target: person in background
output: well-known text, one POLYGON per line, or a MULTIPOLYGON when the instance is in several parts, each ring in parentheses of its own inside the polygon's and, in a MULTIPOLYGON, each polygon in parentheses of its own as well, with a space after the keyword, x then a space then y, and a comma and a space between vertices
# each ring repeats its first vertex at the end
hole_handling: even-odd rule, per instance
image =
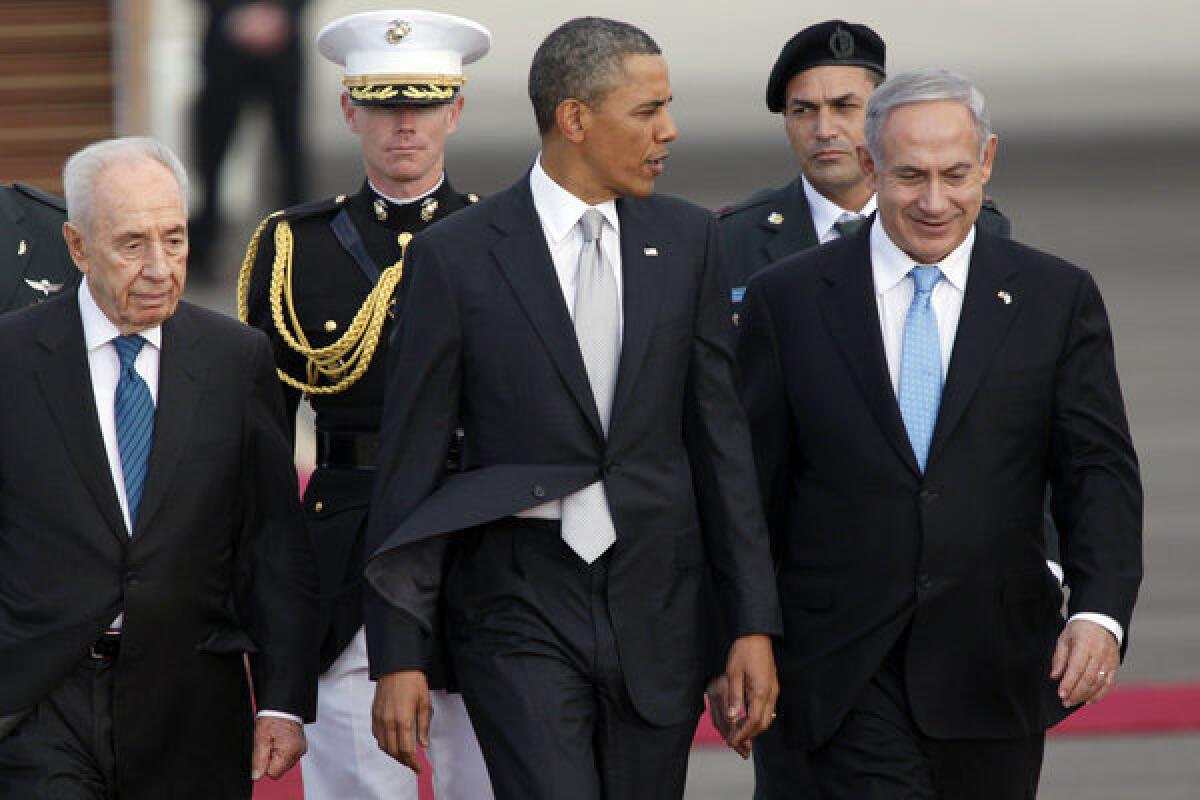
MULTIPOLYGON (((357 137, 366 178, 353 193, 289 208, 267 218, 249 246, 238 296, 241 318, 264 331, 272 341, 289 421, 305 396, 315 413, 317 464, 305 491, 305 507, 320 566, 323 599, 318 722, 309 728, 309 751, 302 764, 307 798, 416 799, 416 776, 379 749, 372 738, 370 713, 374 688, 368 674, 367 648, 362 626, 361 578, 364 534, 379 442, 389 340, 403 309, 401 277, 407 240, 479 199, 456 190, 447 177, 445 147, 464 113, 463 66, 485 56, 492 40, 487 30, 473 21, 426 10, 362 12, 330 22, 317 36, 318 51, 345 70, 340 112, 349 131, 357 137)), ((429 752, 438 800, 484 800, 491 796, 487 773, 473 730, 447 664, 440 658, 431 673, 434 714, 429 752)))
POLYGON ((0 184, 0 313, 29 306, 46 300, 64 291, 70 291, 79 283, 80 275, 70 257, 61 231, 66 218, 66 207, 62 198, 27 185, 17 183, 10 186, 0 184))

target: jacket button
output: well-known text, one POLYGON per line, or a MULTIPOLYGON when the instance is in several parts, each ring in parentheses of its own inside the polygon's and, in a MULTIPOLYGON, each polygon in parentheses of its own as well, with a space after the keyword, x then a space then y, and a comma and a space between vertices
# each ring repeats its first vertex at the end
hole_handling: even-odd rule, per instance
POLYGON ((917 578, 917 584, 919 589, 929 589, 933 583, 931 576, 926 572, 921 572, 917 578))
POLYGON ((317 500, 313 505, 314 512, 319 513, 323 512, 324 506, 323 501, 317 500))
POLYGON ((605 474, 609 474, 613 473, 617 471, 619 467, 619 463, 615 461, 608 461, 605 465, 604 470, 605 474))
POLYGON ((926 505, 930 505, 937 501, 940 497, 940 493, 938 491, 927 489, 920 490, 919 497, 921 502, 926 505))
POLYGON ((540 484, 535 484, 531 491, 534 498, 541 499, 546 496, 546 491, 544 487, 540 484))
POLYGON ((126 573, 125 578, 126 585, 130 587, 135 587, 139 585, 139 579, 137 573, 131 571, 126 573))

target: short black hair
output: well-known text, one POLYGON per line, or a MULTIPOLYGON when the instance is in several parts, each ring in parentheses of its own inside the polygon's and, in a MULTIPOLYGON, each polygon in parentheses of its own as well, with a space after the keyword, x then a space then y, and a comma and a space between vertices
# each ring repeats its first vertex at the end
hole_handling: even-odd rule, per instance
POLYGON ((593 106, 615 86, 623 74, 623 60, 630 55, 661 55, 661 50, 654 40, 642 30, 628 23, 600 17, 582 17, 567 21, 548 35, 535 52, 529 73, 528 90, 539 130, 543 134, 553 129, 557 107, 566 99, 573 98, 593 106))

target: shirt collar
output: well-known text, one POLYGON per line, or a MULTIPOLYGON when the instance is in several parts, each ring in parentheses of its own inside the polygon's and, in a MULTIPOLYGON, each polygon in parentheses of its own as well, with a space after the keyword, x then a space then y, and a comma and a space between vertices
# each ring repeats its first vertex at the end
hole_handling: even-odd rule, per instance
MULTIPOLYGON (((814 227, 819 239, 824 238, 841 215, 847 211, 824 196, 813 187, 806 177, 802 175, 801 178, 806 198, 808 202, 814 227)), ((866 204, 856 212, 864 217, 868 216, 876 210, 876 197, 873 193, 866 204)))
MULTIPOLYGON (((85 276, 80 283, 78 293, 78 300, 83 328, 86 348, 89 352, 107 344, 121 335, 120 331, 97 305, 90 291, 87 279, 85 276)), ((161 325, 138 332, 145 341, 156 349, 161 349, 162 335, 162 327, 161 325)))
POLYGON ((424 194, 417 197, 401 199, 395 198, 380 191, 368 178, 367 181, 369 187, 376 195, 393 205, 402 206, 411 204, 422 200, 436 193, 442 186, 445 181, 445 173, 443 172, 436 185, 429 191, 424 194))
MULTIPOLYGON (((883 294, 903 280, 917 263, 893 243, 884 229, 881 218, 877 214, 870 232, 870 250, 873 276, 876 293, 883 294)), ((969 264, 975 238, 975 231, 973 226, 964 241, 942 260, 938 265, 945 279, 961 292, 965 292, 969 264)))
POLYGON ((530 186, 535 208, 548 238, 554 245, 560 243, 578 223, 584 212, 591 208, 598 210, 613 229, 619 233, 619 221, 614 200, 609 200, 593 207, 588 205, 553 180, 542 168, 540 152, 530 173, 530 186))

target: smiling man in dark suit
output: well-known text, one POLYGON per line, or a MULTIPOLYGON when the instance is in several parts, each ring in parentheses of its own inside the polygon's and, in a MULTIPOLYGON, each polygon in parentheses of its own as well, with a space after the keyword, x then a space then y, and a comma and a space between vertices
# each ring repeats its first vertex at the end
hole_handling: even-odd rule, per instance
POLYGON ((368 531, 370 597, 365 620, 372 672, 378 677, 375 732, 384 748, 411 765, 429 724, 423 643, 444 622, 451 657, 499 799, 680 797, 707 673, 703 570, 710 565, 733 643, 722 668, 732 688, 737 740, 751 737, 771 722, 776 687, 769 636, 778 633, 778 606, 767 576, 772 571, 745 421, 735 393, 715 222, 703 209, 652 193, 675 134, 667 66, 652 38, 626 23, 588 17, 567 22, 547 37, 534 56, 528 83, 543 146, 533 169, 516 184, 420 234, 409 249, 406 305, 391 360, 377 479, 368 531), (444 455, 457 424, 465 431, 464 473, 445 477, 444 455))
POLYGON ((304 525, 269 343, 261 333, 180 301, 187 263, 186 177, 175 155, 153 139, 131 138, 97 142, 71 157, 63 173, 70 215, 64 231, 72 258, 85 277, 77 291, 0 319, 0 369, 6 378, 0 416, 0 659, 5 664, 0 699, 0 796, 28 798, 250 798, 252 778, 281 776, 305 750, 301 719, 311 719, 315 702, 316 571, 304 525))
POLYGON ((938 798, 946 800, 1022 800, 1035 797, 1047 729, 1079 703, 1100 701, 1115 679, 1141 577, 1141 486, 1115 368, 1111 334, 1098 289, 1089 274, 1061 260, 989 233, 975 226, 996 148, 982 94, 954 73, 931 70, 897 76, 877 89, 869 100, 861 162, 878 195, 878 214, 857 233, 779 262, 750 281, 738 354, 745 381, 744 395, 775 552, 786 634, 780 651, 781 720, 790 739, 808 750, 823 800, 938 798), (1071 594, 1064 626, 1059 585, 1045 564, 1041 509, 1048 480, 1071 594))

